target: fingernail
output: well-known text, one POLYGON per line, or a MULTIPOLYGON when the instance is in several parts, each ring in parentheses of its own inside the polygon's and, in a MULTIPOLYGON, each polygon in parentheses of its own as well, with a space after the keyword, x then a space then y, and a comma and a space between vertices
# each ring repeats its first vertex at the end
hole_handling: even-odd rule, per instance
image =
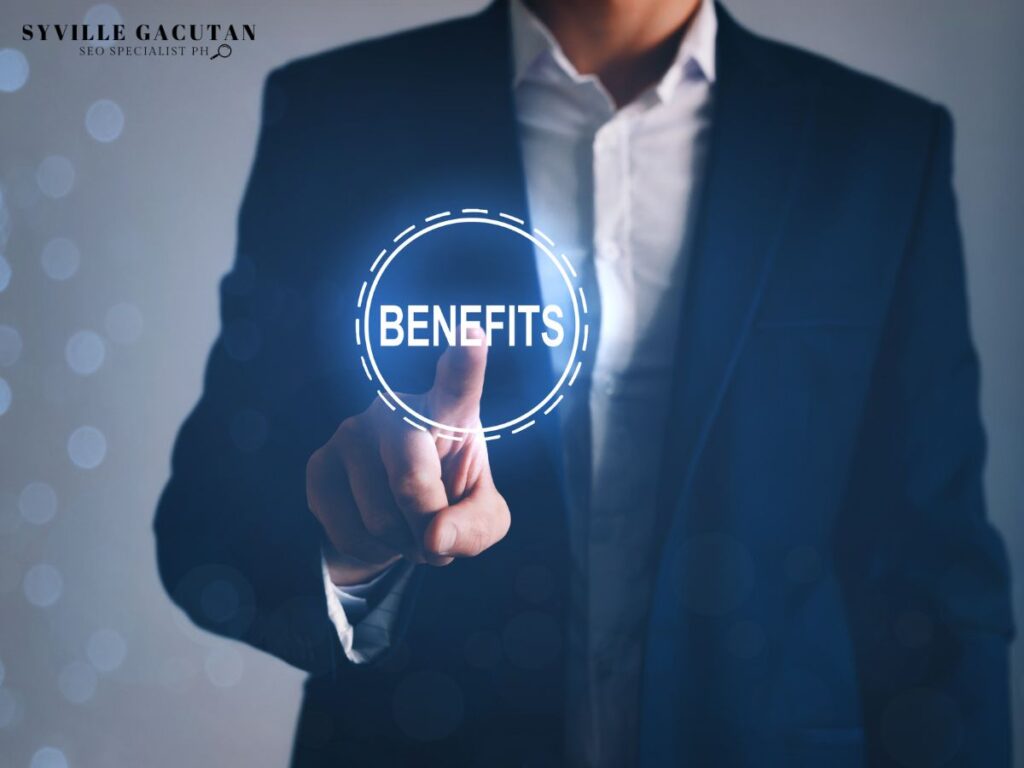
POLYGON ((450 551, 454 546, 457 538, 457 530, 455 526, 449 523, 442 526, 438 534, 438 553, 441 555, 448 555, 450 551))

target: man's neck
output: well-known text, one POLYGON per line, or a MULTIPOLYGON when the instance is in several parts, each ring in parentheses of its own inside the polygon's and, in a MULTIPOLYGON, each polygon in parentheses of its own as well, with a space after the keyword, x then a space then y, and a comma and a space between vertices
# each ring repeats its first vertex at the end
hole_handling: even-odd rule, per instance
POLYGON ((626 105, 662 77, 673 61, 687 27, 702 0, 526 0, 527 5, 546 25, 578 72, 597 75, 618 106, 626 105))

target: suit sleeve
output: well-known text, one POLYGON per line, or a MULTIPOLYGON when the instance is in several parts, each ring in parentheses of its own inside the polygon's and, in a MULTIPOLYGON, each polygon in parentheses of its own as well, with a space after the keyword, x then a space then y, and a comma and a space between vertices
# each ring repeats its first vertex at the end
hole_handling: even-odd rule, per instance
POLYGON ((155 526, 159 572, 170 597, 201 627, 251 644, 315 674, 335 673, 349 666, 328 615, 320 566, 320 532, 305 502, 305 464, 310 454, 357 404, 338 407, 332 402, 313 343, 308 267, 301 257, 312 246, 303 240, 310 228, 302 217, 309 198, 302 186, 307 175, 296 163, 303 140, 301 124, 281 122, 280 111, 289 109, 284 71, 273 72, 265 87, 262 123, 253 167, 239 217, 237 258, 220 289, 221 329, 209 355, 201 398, 182 426, 173 451, 171 476, 158 504, 155 526))
POLYGON ((916 214, 884 330, 853 484, 855 500, 839 542, 846 591, 859 636, 855 638, 871 766, 939 764, 1010 766, 1010 728, 1007 655, 1013 631, 1010 608, 1008 565, 1001 539, 986 518, 983 485, 985 439, 979 411, 979 363, 969 332, 962 247, 952 186, 952 128, 948 112, 935 108, 929 155, 916 214))

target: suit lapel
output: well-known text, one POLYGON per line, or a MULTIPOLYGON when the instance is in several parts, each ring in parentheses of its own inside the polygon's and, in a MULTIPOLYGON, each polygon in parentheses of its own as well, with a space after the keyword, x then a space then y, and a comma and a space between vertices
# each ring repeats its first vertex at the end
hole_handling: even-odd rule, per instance
POLYGON ((650 613, 642 701, 641 764, 657 765, 684 758, 686 745, 700 740, 699 732, 682 729, 679 723, 697 723, 702 695, 699 667, 687 652, 693 639, 682 595, 686 585, 677 582, 687 532, 700 523, 686 505, 702 455, 757 314, 792 207, 793 193, 801 178, 803 149, 809 137, 815 84, 788 70, 778 47, 771 47, 738 26, 719 4, 714 118, 711 145, 677 352, 671 435, 667 449, 664 475, 666 530, 650 613))
POLYGON ((718 6, 719 29, 716 45, 718 79, 714 88, 714 115, 710 152, 689 275, 676 360, 673 436, 670 440, 666 471, 671 499, 683 499, 690 488, 701 454, 758 309, 788 215, 793 192, 801 171, 801 152, 808 131, 813 84, 794 76, 757 37, 739 27, 722 7, 718 6))
POLYGON ((786 69, 782 53, 739 27, 719 4, 714 120, 711 150, 688 280, 677 354, 671 437, 667 450, 664 478, 666 533, 651 601, 644 668, 640 747, 641 765, 658 765, 683 759, 692 745, 700 740, 701 672, 698 660, 699 625, 690 624, 678 581, 687 533, 698 521, 686 505, 696 472, 746 340, 750 336, 802 173, 803 148, 808 142, 815 84, 786 69))

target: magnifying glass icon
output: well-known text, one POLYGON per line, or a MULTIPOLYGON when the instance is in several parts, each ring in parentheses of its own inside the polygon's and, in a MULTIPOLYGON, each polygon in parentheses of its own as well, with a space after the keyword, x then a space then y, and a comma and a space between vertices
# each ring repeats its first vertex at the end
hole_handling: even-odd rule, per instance
POLYGON ((210 57, 210 61, 211 60, 221 57, 226 58, 230 57, 232 53, 232 49, 230 45, 226 43, 223 43, 218 46, 217 51, 214 55, 210 57))

